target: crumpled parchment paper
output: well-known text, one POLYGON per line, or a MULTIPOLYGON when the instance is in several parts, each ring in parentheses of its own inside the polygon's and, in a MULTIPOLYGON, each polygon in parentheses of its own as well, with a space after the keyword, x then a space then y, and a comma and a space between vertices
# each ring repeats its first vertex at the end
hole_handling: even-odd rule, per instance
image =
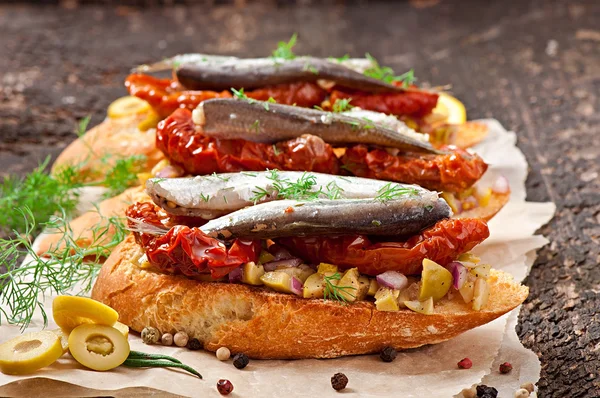
MULTIPOLYGON (((216 389, 217 379, 229 379, 234 385, 234 396, 297 396, 314 397, 340 396, 331 388, 330 378, 334 373, 343 372, 349 377, 348 387, 343 392, 344 396, 379 397, 387 396, 418 397, 446 397, 457 396, 463 388, 483 382, 496 387, 502 396, 511 396, 521 383, 538 381, 540 368, 538 357, 521 346, 514 330, 518 309, 501 318, 444 343, 400 352, 394 363, 384 363, 375 355, 325 360, 263 361, 253 360, 245 370, 236 370, 230 362, 219 362, 214 354, 201 351, 194 352, 176 347, 145 346, 137 335, 130 335, 130 342, 133 350, 172 355, 198 370, 205 378, 201 380, 177 370, 159 369, 134 369, 121 367, 108 372, 96 372, 85 369, 67 355, 53 365, 28 376, 11 376, 0 374, 0 396, 96 396, 100 395, 123 396, 164 396, 168 393, 185 396, 220 396, 216 389), (498 364, 510 361, 514 368, 509 375, 499 375, 498 364), (456 363, 467 356, 473 361, 473 368, 466 370, 458 369, 456 363)), ((549 221, 556 209, 553 203, 525 203, 525 179, 527 175, 527 164, 523 155, 516 145, 516 133, 506 131, 496 120, 483 120, 490 128, 490 135, 474 149, 491 165, 482 182, 493 181, 500 173, 509 179, 511 186, 511 201, 490 223, 491 237, 475 250, 485 262, 513 274, 518 281, 524 278, 535 258, 535 250, 549 242, 543 237, 533 235, 536 230, 549 221)), ((0 328, 1 341, 20 335, 19 327, 3 324, 0 328)), ((41 316, 36 316, 28 330, 40 330, 43 325, 41 316)), ((49 314, 53 296, 46 298, 46 307, 49 314)), ((49 328, 56 327, 50 319, 49 328)))

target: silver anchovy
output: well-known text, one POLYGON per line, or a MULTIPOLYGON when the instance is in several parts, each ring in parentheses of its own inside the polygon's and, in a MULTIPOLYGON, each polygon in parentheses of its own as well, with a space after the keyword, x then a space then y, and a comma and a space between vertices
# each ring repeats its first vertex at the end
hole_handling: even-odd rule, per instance
POLYGON ((269 239, 288 236, 309 236, 347 234, 361 234, 385 236, 399 236, 406 237, 413 236, 426 228, 451 215, 451 211, 444 199, 414 195, 408 195, 385 201, 374 199, 348 199, 334 200, 324 199, 307 202, 292 200, 273 201, 242 209, 230 214, 210 221, 199 229, 211 236, 223 239, 236 238, 269 239))
POLYGON ((357 144, 358 143, 395 148, 408 152, 441 153, 428 142, 398 132, 366 118, 357 118, 343 114, 253 100, 245 100, 226 98, 218 98, 202 102, 193 112, 193 120, 200 127, 203 134, 222 139, 242 139, 256 142, 273 143, 291 139, 307 134, 318 136, 328 143, 335 145, 357 144))
POLYGON ((213 219, 254 204, 293 197, 302 199, 308 196, 314 199, 347 199, 374 198, 387 193, 393 196, 401 194, 412 194, 437 199, 438 194, 414 185, 401 184, 366 178, 337 176, 320 173, 270 170, 262 172, 248 172, 216 174, 204 176, 162 179, 158 178, 149 179, 146 184, 146 191, 156 204, 170 214, 213 219))

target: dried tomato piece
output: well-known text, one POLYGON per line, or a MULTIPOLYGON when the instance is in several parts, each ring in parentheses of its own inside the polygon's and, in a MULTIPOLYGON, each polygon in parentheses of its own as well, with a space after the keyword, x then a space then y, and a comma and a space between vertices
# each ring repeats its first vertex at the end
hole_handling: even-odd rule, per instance
POLYGON ((422 91, 416 91, 408 90, 403 92, 393 93, 370 93, 355 91, 342 90, 336 88, 331 92, 330 99, 332 105, 339 99, 344 99, 351 98, 351 105, 359 107, 365 110, 368 110, 401 116, 408 116, 420 118, 432 112, 437 104, 438 95, 434 93, 430 93, 422 91))
POLYGON ((408 275, 419 275, 422 269, 422 260, 427 258, 440 264, 444 265, 452 261, 459 255, 470 250, 489 236, 489 231, 485 221, 478 219, 446 219, 437 223, 420 234, 402 242, 377 242, 364 235, 352 235, 328 237, 289 237, 276 239, 277 243, 285 247, 293 254, 312 263, 326 262, 334 264, 343 269, 357 267, 359 272, 370 275, 377 275, 386 271, 393 270, 408 275))
POLYGON ((272 97, 278 104, 296 105, 302 107, 307 107, 311 108, 322 103, 325 99, 328 92, 315 83, 305 82, 299 82, 297 83, 275 85, 253 90, 246 93, 248 97, 256 100, 267 101, 272 97))
MULTIPOLYGON (((208 236, 198 228, 179 225, 169 229, 165 235, 155 235, 146 233, 134 232, 137 242, 144 247, 149 262, 164 273, 181 274, 190 277, 194 277, 211 272, 212 278, 220 278, 241 265, 250 261, 257 261, 261 250, 261 242, 257 240, 234 240, 231 246, 227 246, 221 241, 208 236)), ((158 214, 158 207, 149 203, 136 203, 127 209, 126 214, 130 219, 129 223, 132 228, 136 223, 131 219, 155 226, 162 227, 161 218, 158 214)))
POLYGON ((357 145, 347 149, 341 160, 344 169, 357 176, 362 177, 416 184, 431 190, 458 192, 465 190, 481 178, 488 166, 478 155, 470 153, 462 149, 447 146, 441 148, 451 153, 444 155, 400 153, 395 155, 381 148, 370 149, 365 145, 357 145))
POLYGON ((309 171, 339 174, 339 162, 331 147, 318 137, 307 135, 273 145, 258 143, 242 140, 218 140, 198 133, 188 110, 179 109, 166 119, 159 123, 157 130, 157 147, 170 159, 172 163, 183 168, 186 172, 199 175, 217 172, 234 172, 247 170, 258 171, 269 169, 309 171))

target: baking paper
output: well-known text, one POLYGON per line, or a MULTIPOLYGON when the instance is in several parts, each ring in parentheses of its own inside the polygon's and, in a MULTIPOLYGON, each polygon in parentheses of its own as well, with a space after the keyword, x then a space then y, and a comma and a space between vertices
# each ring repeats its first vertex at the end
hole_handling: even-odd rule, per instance
MULTIPOLYGON (((11 376, 0 374, 0 396, 96 396, 100 395, 123 396, 164 396, 168 393, 184 396, 218 396, 216 381, 225 377, 234 384, 234 396, 340 397, 331 387, 330 377, 337 372, 344 372, 350 380, 343 396, 380 397, 388 396, 417 397, 454 397, 464 388, 484 382, 499 389, 502 396, 508 396, 525 381, 537 382, 540 366, 536 356, 522 347, 514 331, 518 309, 488 324, 465 333, 445 343, 400 352, 393 363, 384 363, 376 355, 360 356, 326 360, 261 361, 252 359, 247 369, 237 370, 230 362, 219 362, 213 353, 169 347, 144 345, 138 336, 130 334, 130 343, 133 350, 172 355, 198 370, 205 378, 201 380, 179 370, 159 369, 134 369, 122 367, 103 373, 86 370, 67 355, 51 366, 28 376, 11 376), (510 361, 515 369, 508 375, 500 375, 497 370, 499 363, 510 361), (473 363, 472 369, 458 369, 456 363, 467 356, 473 363)), ((511 201, 490 223, 491 237, 474 251, 495 267, 512 273, 518 281, 523 279, 535 258, 535 250, 549 242, 543 237, 533 235, 536 230, 549 221, 556 209, 552 203, 525 203, 525 180, 527 173, 527 164, 523 155, 516 145, 516 134, 506 131, 496 120, 484 120, 490 130, 488 137, 474 149, 491 165, 483 179, 483 183, 493 181, 499 174, 509 178, 511 189, 511 201)), ((0 328, 2 342, 21 333, 18 327, 3 324, 0 328)), ((28 330, 34 331, 43 328, 42 316, 36 316, 28 330)), ((45 302, 48 314, 53 297, 48 296, 45 302)), ((49 328, 56 327, 50 318, 49 328)))

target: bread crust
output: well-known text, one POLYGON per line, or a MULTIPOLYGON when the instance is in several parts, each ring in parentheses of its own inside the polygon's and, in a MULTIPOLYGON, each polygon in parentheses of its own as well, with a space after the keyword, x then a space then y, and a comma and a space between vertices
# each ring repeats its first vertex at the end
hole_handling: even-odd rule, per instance
POLYGON ((67 166, 77 165, 82 182, 87 182, 101 180, 118 159, 127 158, 136 155, 143 155, 147 158, 143 169, 149 171, 165 156, 156 147, 155 142, 156 130, 152 129, 142 132, 137 127, 139 123, 147 117, 146 113, 116 118, 108 118, 74 141, 62 151, 53 165, 52 172, 57 173, 62 167, 67 166))
POLYGON ((491 292, 488 304, 480 311, 473 311, 458 297, 436 303, 435 314, 426 316, 406 309, 395 312, 378 312, 370 301, 347 305, 325 300, 301 298, 246 285, 202 282, 142 269, 134 264, 143 252, 130 235, 112 254, 103 266, 92 293, 92 297, 112 307, 119 312, 119 320, 138 332, 148 325, 158 328, 162 333, 184 331, 192 338, 198 338, 207 350, 215 351, 220 347, 227 347, 233 352, 243 352, 252 358, 269 359, 326 358, 377 352, 386 346, 404 349, 442 342, 468 330, 491 321, 521 304, 527 296, 528 288, 513 281, 511 275, 493 270, 490 277, 491 292))
POLYGON ((486 206, 473 208, 473 209, 461 212, 454 215, 453 218, 478 218, 483 220, 488 221, 498 213, 508 202, 510 198, 510 193, 502 194, 492 193, 489 202, 486 206))

